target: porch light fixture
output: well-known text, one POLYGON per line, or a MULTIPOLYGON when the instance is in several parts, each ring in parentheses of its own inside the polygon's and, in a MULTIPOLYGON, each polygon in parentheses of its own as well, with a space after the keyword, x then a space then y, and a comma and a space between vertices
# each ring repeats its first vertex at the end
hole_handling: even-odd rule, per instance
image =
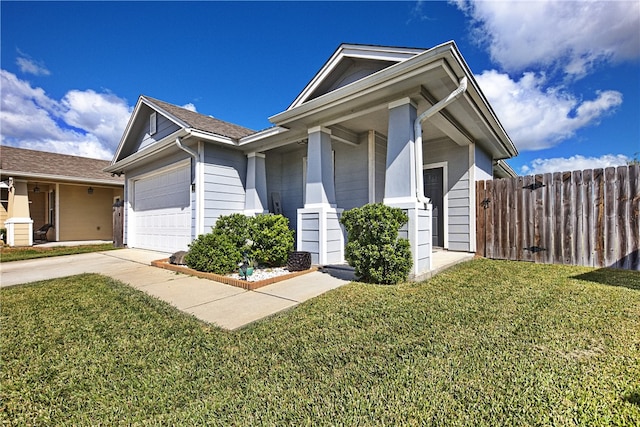
POLYGON ((87 191, 87 192, 89 195, 93 194, 94 191, 92 187, 90 186, 87 191))
POLYGON ((33 190, 34 193, 39 193, 40 191, 40 187, 39 189, 37 182, 33 190))

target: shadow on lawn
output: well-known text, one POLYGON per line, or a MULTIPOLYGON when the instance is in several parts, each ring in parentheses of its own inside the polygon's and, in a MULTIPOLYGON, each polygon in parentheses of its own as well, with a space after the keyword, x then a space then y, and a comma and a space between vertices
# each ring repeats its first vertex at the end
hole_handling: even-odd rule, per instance
POLYGON ((575 279, 589 281, 611 286, 615 286, 624 287, 635 290, 640 290, 640 272, 608 268, 602 268, 590 272, 574 276, 572 277, 575 279))
POLYGON ((640 406, 640 392, 638 391, 633 391, 623 396, 623 400, 627 401, 628 402, 637 406, 640 406))

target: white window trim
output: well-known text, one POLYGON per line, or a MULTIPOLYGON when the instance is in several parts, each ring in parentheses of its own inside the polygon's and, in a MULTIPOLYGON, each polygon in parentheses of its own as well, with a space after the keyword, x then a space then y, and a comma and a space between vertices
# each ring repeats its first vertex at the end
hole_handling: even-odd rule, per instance
POLYGON ((149 136, 153 135, 157 133, 157 113, 158 112, 154 111, 150 114, 149 129, 149 136))

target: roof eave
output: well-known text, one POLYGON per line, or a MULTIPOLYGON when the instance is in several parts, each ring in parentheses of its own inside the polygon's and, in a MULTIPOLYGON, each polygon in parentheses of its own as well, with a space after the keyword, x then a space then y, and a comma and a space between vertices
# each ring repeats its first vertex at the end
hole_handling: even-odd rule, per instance
POLYGON ((175 145, 176 138, 186 137, 191 134, 184 129, 181 129, 154 143, 135 153, 119 161, 118 161, 103 169, 105 172, 121 174, 125 170, 155 155, 160 152, 165 150, 175 145))
POLYGON ((278 126, 284 126, 288 123, 297 120, 345 99, 361 93, 364 91, 369 91, 375 88, 379 88, 391 83, 399 76, 436 62, 444 54, 450 50, 450 45, 454 42, 449 42, 433 48, 404 61, 393 65, 369 76, 306 102, 294 108, 290 109, 269 117, 270 122, 278 126))
POLYGON ((123 186, 124 182, 106 179, 101 179, 83 178, 70 176, 50 174, 34 173, 21 171, 1 170, 0 175, 5 176, 18 177, 46 181, 60 181, 77 183, 96 184, 119 186, 123 186))

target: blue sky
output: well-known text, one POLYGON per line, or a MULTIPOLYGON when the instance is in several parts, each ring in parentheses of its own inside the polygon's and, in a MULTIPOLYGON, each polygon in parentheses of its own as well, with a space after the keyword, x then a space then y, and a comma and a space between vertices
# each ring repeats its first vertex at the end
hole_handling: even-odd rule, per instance
POLYGON ((284 110, 342 42, 428 48, 454 39, 483 90, 521 154, 508 162, 520 174, 558 170, 572 170, 622 164, 640 153, 640 1, 524 1, 504 2, 459 0, 455 1, 321 2, 1 2, 1 144, 107 159, 112 156, 140 93, 257 130, 269 127, 268 117, 284 110))

